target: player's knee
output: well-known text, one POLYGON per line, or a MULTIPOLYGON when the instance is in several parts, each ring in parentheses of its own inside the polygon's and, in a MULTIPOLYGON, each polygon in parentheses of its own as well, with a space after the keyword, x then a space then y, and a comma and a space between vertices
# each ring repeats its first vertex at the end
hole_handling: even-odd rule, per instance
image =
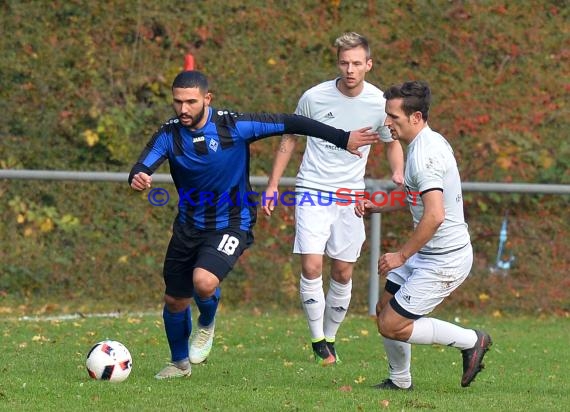
POLYGON ((398 340, 398 337, 396 331, 388 325, 386 323, 382 322, 380 316, 377 320, 378 332, 384 337, 390 339, 398 340))
POLYGON ((219 281, 217 281, 217 278, 213 279, 209 277, 203 277, 194 280, 194 290, 197 295, 201 298, 206 298, 214 295, 219 284, 219 281))
POLYGON ((331 275, 332 278, 337 282, 344 285, 349 283, 352 278, 352 270, 345 270, 343 271, 333 271, 331 275))
POLYGON ((347 262, 335 259, 332 264, 331 277, 337 282, 342 284, 346 284, 350 282, 352 278, 354 264, 351 262, 347 262))
POLYGON ((303 277, 310 280, 315 279, 322 275, 322 264, 314 263, 310 263, 308 264, 304 264, 302 268, 303 277))
MULTIPOLYGON (((396 324, 390 319, 385 310, 381 309, 377 317, 377 323, 378 331, 383 337, 391 339, 398 339, 398 335, 397 332, 398 328, 396 324)), ((378 309, 378 304, 377 309, 378 309)))
POLYGON ((178 313, 184 311, 188 306, 190 301, 186 298, 179 298, 173 297, 169 295, 165 295, 164 300, 167 310, 172 313, 178 313))

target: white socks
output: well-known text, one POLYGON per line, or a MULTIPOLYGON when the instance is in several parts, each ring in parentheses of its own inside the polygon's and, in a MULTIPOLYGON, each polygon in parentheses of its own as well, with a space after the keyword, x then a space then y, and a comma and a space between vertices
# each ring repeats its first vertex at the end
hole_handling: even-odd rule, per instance
POLYGON ((414 321, 412 333, 407 342, 404 342, 383 338, 385 350, 387 355, 389 366, 389 377, 398 387, 407 388, 411 385, 411 375, 410 371, 411 355, 411 344, 437 344, 445 346, 451 346, 463 350, 472 348, 475 344, 478 337, 473 329, 466 329, 454 324, 433 318, 423 317, 414 321))
POLYGON ((338 330, 347 313, 351 298, 352 280, 346 284, 342 284, 331 279, 329 289, 325 300, 322 276, 312 280, 307 279, 301 274, 300 283, 300 295, 303 308, 305 312, 312 340, 317 341, 326 337, 327 340, 334 342, 338 330))
POLYGON ((383 338, 384 346, 389 365, 389 377, 393 383, 402 388, 407 388, 411 386, 412 382, 410 370, 411 358, 411 345, 410 343, 393 340, 387 338, 383 338))
POLYGON ((477 336, 474 330, 470 329, 466 329, 457 325, 437 319, 423 317, 414 321, 412 333, 408 341, 409 343, 420 344, 436 344, 454 347, 461 350, 473 348, 477 340, 477 336))
POLYGON ((324 339, 323 320, 325 309, 325 298, 323 288, 322 276, 312 280, 306 279, 301 273, 300 284, 300 292, 301 302, 306 315, 307 320, 312 340, 316 341, 324 339))
POLYGON ((324 314, 324 333, 326 340, 334 342, 338 330, 347 313, 351 299, 352 281, 351 279, 347 284, 342 284, 331 278, 330 281, 330 286, 326 298, 326 306, 324 314))

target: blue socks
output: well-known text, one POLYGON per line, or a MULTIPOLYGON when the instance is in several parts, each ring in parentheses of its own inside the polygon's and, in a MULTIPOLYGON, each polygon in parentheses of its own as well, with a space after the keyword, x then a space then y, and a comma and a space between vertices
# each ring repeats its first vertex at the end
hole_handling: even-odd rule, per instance
MULTIPOLYGON (((192 319, 190 305, 182 312, 175 313, 169 312, 165 304, 163 311, 163 317, 165 330, 171 353, 171 358, 172 362, 177 362, 189 359, 189 349, 188 345, 190 336, 192 331, 192 319)), ((207 326, 211 325, 215 317, 221 293, 219 286, 213 296, 204 299, 195 294, 193 295, 200 313, 198 321, 201 326, 207 326)))
POLYGON ((192 320, 190 308, 189 306, 184 311, 176 313, 171 313, 164 305, 163 313, 163 317, 166 334, 171 353, 172 362, 176 362, 189 358, 189 351, 188 344, 192 329, 192 320))
POLYGON ((195 301, 200 313, 198 320, 199 325, 207 327, 211 325, 214 320, 218 306, 219 301, 221 293, 220 287, 217 287, 215 292, 213 296, 206 298, 200 298, 195 292, 194 297, 195 301))

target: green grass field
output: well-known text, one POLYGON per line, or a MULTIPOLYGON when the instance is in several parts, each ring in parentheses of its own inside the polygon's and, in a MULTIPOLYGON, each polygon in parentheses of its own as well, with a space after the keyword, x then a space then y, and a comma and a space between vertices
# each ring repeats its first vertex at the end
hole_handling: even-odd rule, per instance
POLYGON ((378 391, 369 387, 387 376, 387 363, 373 320, 367 316, 349 315, 339 333, 337 347, 343 362, 333 367, 323 368, 313 363, 304 318, 298 314, 238 312, 222 307, 218 315, 216 337, 212 354, 206 364, 194 366, 191 378, 157 382, 153 376, 168 360, 168 351, 160 314, 133 315, 125 314, 114 318, 92 317, 64 320, 29 320, 0 318, 1 335, 0 368, 0 411, 153 411, 162 410, 185 411, 370 411, 381 410, 404 411, 427 410, 452 411, 570 411, 570 380, 567 375, 570 362, 570 318, 541 318, 455 318, 464 326, 485 329, 493 335, 494 344, 486 357, 486 368, 469 388, 460 388, 461 357, 457 349, 432 346, 415 346, 413 350, 412 372, 416 390, 408 393, 378 391), (128 347, 133 357, 133 369, 127 381, 116 384, 89 379, 85 367, 85 356, 92 344, 107 338, 119 340, 128 347))

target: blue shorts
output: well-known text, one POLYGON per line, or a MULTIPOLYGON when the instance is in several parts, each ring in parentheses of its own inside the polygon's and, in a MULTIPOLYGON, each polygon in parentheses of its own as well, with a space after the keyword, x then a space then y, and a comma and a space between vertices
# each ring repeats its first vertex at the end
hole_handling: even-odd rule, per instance
POLYGON ((204 269, 214 274, 221 282, 228 274, 244 251, 253 244, 253 232, 230 228, 216 231, 203 231, 196 229, 186 229, 182 230, 175 224, 173 230, 173 234, 167 250, 163 268, 163 273, 165 285, 165 293, 171 296, 187 298, 192 297, 194 289, 193 280, 193 272, 195 268, 204 269))

